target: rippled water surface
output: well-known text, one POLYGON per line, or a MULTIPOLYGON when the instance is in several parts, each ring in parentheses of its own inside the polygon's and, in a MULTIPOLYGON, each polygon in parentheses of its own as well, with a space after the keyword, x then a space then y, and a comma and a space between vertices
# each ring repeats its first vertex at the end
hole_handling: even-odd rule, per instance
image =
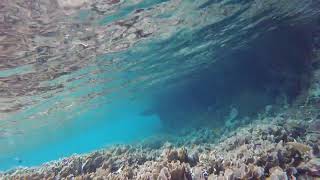
POLYGON ((133 141, 160 131, 162 125, 158 116, 146 110, 151 103, 155 94, 184 84, 196 77, 197 73, 213 66, 235 50, 246 49, 248 44, 268 32, 283 26, 293 27, 308 24, 319 12, 319 2, 313 0, 151 0, 3 0, 0 3, 0 149, 0 168, 6 169, 18 165, 34 165, 74 153, 85 152, 108 144, 133 141))

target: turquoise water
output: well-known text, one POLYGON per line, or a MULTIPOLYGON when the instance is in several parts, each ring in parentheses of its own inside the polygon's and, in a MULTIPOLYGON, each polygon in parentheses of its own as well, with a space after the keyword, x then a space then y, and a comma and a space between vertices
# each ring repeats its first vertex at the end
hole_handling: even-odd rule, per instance
POLYGON ((0 4, 6 14, 6 18, 1 19, 5 24, 0 37, 0 119, 0 170, 6 170, 19 166, 35 166, 76 153, 84 153, 119 143, 131 143, 140 142, 148 137, 163 133, 171 133, 192 126, 212 126, 224 124, 225 118, 233 108, 237 107, 240 117, 253 116, 267 105, 281 103, 290 103, 302 89, 306 70, 304 62, 308 55, 310 30, 319 14, 319 2, 310 0, 202 0, 198 1, 162 0, 95 1, 75 0, 74 4, 65 3, 61 0, 53 1, 46 0, 41 3, 35 2, 28 4, 11 1, 5 4, 0 4))
POLYGON ((6 149, 2 149, 3 152, 0 157, 1 163, 1 169, 4 170, 17 166, 35 166, 51 160, 55 160, 60 158, 69 156, 75 153, 84 153, 103 148, 113 144, 130 143, 136 142, 142 138, 147 137, 161 131, 162 126, 158 117, 156 116, 149 116, 145 117, 138 114, 143 110, 139 104, 128 101, 123 101, 111 106, 103 105, 96 109, 92 109, 62 124, 55 124, 45 131, 47 132, 37 131, 14 138, 7 138, 7 142, 6 149))

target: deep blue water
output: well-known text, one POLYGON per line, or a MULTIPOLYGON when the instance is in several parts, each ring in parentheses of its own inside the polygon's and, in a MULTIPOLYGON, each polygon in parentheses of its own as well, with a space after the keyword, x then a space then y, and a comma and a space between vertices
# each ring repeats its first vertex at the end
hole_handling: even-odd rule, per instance
POLYGON ((165 133, 174 134, 184 128, 195 127, 220 127, 225 124, 226 118, 233 109, 237 109, 239 119, 247 117, 253 118, 268 105, 283 106, 291 103, 308 85, 311 36, 313 25, 318 14, 319 3, 311 0, 221 0, 181 1, 177 0, 131 1, 92 1, 77 0, 78 5, 64 3, 58 0, 52 1, 35 2, 28 5, 14 1, 1 6, 8 15, 2 20, 6 26, 0 32, 0 86, 0 170, 6 170, 19 166, 35 166, 77 153, 85 153, 118 143, 130 144, 140 142, 151 136, 165 133))

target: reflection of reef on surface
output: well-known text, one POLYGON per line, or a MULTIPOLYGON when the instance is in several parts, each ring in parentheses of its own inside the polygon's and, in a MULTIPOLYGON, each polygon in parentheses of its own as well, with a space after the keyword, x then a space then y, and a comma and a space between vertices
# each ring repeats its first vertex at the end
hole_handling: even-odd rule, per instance
MULTIPOLYGON (((192 73, 207 65, 219 60, 222 54, 226 54, 225 49, 231 50, 246 46, 246 43, 264 33, 276 28, 283 22, 295 24, 299 22, 308 23, 318 13, 317 9, 318 3, 307 0, 287 0, 231 1, 227 0, 219 1, 199 1, 193 2, 177 0, 164 1, 108 0, 74 0, 70 1, 56 0, 28 1, 24 3, 14 0, 5 0, 0 2, 0 8, 4 15, 0 19, 1 24, 0 31, 0 71, 0 92, 1 98, 0 117, 5 118, 17 112, 22 112, 25 119, 37 120, 66 109, 77 108, 76 104, 87 104, 90 100, 107 96, 113 92, 133 85, 133 89, 152 86, 156 88, 162 82, 192 73), (50 100, 54 100, 55 104, 49 107, 42 107, 43 113, 28 115, 23 114, 25 110, 50 100), (155 49, 150 48, 149 56, 133 58, 130 54, 140 50, 138 42, 142 44, 142 49, 148 49, 150 41, 156 41, 155 49), (119 83, 113 87, 105 85, 120 81, 118 73, 129 72, 136 75, 124 83, 119 83), (105 58, 103 56, 115 53, 125 54, 129 49, 129 57, 113 56, 105 58), (85 95, 64 98, 66 94, 86 91, 85 95), (58 101, 53 99, 57 97, 63 97, 58 101), (100 88, 85 89, 89 86, 100 88), (179 67, 174 66, 178 63, 179 67)), ((10 129, 10 125, 3 123, 4 129, 10 129)))

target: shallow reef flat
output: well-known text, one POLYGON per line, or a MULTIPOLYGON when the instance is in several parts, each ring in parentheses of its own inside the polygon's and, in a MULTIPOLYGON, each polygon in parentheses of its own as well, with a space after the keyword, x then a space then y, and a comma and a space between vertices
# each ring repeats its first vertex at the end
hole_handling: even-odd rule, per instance
POLYGON ((115 180, 132 179, 147 180, 151 179, 164 180, 170 179, 175 180, 181 180, 248 179, 270 179, 274 180, 295 179, 320 179, 320 123, 319 108, 315 108, 319 102, 312 102, 312 105, 297 106, 286 110, 273 116, 264 115, 259 117, 250 124, 237 128, 225 127, 221 136, 217 137, 213 129, 205 128, 189 131, 193 133, 184 132, 185 136, 180 135, 175 139, 162 136, 131 145, 117 145, 87 154, 71 156, 57 161, 49 162, 38 167, 30 168, 21 168, 5 172, 0 175, 0 179, 106 179, 115 180))

